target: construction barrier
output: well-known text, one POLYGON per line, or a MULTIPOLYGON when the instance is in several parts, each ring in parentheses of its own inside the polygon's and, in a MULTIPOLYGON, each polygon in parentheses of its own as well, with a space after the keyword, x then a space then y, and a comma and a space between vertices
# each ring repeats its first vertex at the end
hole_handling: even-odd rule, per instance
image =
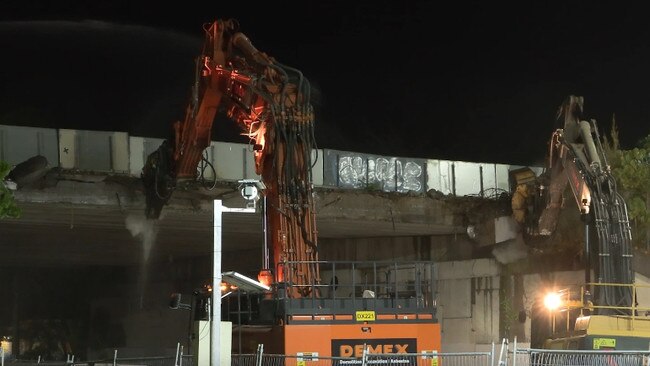
MULTIPOLYGON (((231 358, 231 366, 650 366, 650 351, 599 350, 595 351, 573 350, 558 350, 517 348, 516 339, 513 345, 504 339, 497 353, 493 343, 491 351, 481 352, 440 353, 433 351, 424 351, 420 353, 399 353, 381 354, 373 353, 371 348, 366 349, 361 357, 352 358, 321 356, 316 353, 306 353, 295 355, 263 354, 263 347, 258 347, 258 352, 254 354, 233 354, 231 358)), ((116 353, 112 359, 79 362, 74 360, 74 356, 69 356, 66 361, 49 362, 40 360, 7 360, 2 351, 0 357, 3 366, 116 366, 120 365, 167 366, 194 366, 193 356, 179 353, 174 357, 150 357, 118 358, 116 353)))
POLYGON ((337 357, 321 356, 316 353, 306 353, 295 355, 263 354, 263 347, 258 347, 258 353, 252 354, 232 355, 232 366, 353 366, 443 366, 492 366, 495 362, 493 345, 492 351, 486 352, 440 353, 433 351, 425 351, 421 353, 391 353, 385 354, 373 353, 371 348, 365 349, 361 357, 337 357))
POLYGON ((650 358, 650 351, 619 351, 615 350, 601 351, 556 350, 531 349, 523 350, 515 350, 511 356, 511 361, 504 364, 515 366, 519 365, 523 366, 527 365, 534 366, 576 366, 580 365, 611 366, 648 366, 650 358))

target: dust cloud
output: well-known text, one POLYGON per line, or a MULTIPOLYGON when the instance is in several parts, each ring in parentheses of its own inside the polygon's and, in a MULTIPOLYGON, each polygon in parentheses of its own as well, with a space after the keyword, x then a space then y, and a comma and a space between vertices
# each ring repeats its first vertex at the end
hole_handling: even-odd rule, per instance
POLYGON ((128 214, 125 220, 126 228, 128 229, 132 236, 139 239, 142 245, 142 261, 140 267, 140 272, 137 280, 138 284, 136 290, 136 297, 139 298, 139 308, 143 310, 145 302, 146 285, 148 280, 148 262, 158 233, 157 220, 149 220, 143 215, 128 214))
POLYGON ((129 214, 126 218, 125 223, 127 228, 133 237, 137 238, 142 242, 143 256, 143 262, 146 263, 149 258, 158 233, 158 228, 156 225, 157 220, 149 220, 143 215, 129 214))
POLYGON ((492 250, 492 254, 497 261, 502 264, 507 264, 512 263, 525 258, 528 254, 528 248, 524 242, 522 235, 519 233, 515 239, 506 241, 506 242, 497 244, 495 248, 492 250))

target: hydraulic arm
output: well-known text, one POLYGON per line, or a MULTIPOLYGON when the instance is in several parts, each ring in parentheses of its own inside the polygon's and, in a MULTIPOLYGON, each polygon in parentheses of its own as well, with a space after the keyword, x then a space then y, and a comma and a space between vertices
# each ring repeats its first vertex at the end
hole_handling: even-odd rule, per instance
POLYGON ((276 282, 291 281, 302 289, 290 296, 306 295, 319 280, 318 269, 315 264, 287 265, 288 261, 317 262, 317 244, 311 181, 312 153, 314 146, 314 114, 310 99, 310 84, 300 71, 282 64, 255 48, 248 38, 238 30, 238 23, 234 20, 218 20, 205 28, 205 43, 202 53, 196 60, 196 81, 192 89, 192 96, 183 120, 173 124, 173 138, 164 142, 159 149, 148 157, 142 176, 146 193, 146 216, 157 220, 177 185, 197 179, 197 168, 211 140, 211 128, 217 113, 222 111, 241 128, 242 134, 250 138, 256 166, 256 173, 260 175, 265 186, 267 231, 273 267, 262 270, 272 270, 276 282))
MULTIPOLYGON (((528 192, 522 196, 532 197, 540 194, 546 197, 546 204, 539 217, 536 228, 526 231, 544 236, 551 235, 555 232, 560 210, 564 203, 563 193, 569 184, 585 226, 585 257, 587 282, 591 282, 589 277, 592 269, 596 278, 594 282, 605 284, 618 284, 614 286, 597 286, 594 290, 594 303, 602 307, 596 312, 603 315, 612 314, 630 315, 629 310, 621 308, 633 306, 633 291, 630 285, 634 283, 634 273, 632 267, 631 234, 626 205, 618 191, 603 149, 595 120, 587 121, 583 119, 583 97, 569 96, 559 110, 558 117, 565 126, 554 132, 549 144, 548 169, 534 188, 527 182, 528 192), (590 237, 595 237, 595 244, 591 243, 590 237)), ((521 214, 521 210, 517 210, 515 218, 523 223, 525 219, 521 214)), ((526 190, 524 185, 519 185, 518 190, 526 190)), ((513 198, 513 212, 515 207, 513 198)))

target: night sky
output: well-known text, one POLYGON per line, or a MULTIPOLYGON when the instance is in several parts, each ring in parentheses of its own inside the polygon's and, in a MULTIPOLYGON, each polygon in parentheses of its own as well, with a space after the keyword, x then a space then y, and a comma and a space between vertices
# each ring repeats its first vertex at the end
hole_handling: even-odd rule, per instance
MULTIPOLYGON (((487 1, 444 6, 435 1, 278 1, 262 3, 235 1, 181 2, 89 1, 33 2, 11 0, 0 2, 0 124, 129 132, 135 136, 167 137, 172 123, 183 116, 193 78, 194 58, 199 54, 203 39, 202 25, 218 18, 237 18, 243 31, 258 48, 283 63, 299 69, 311 80, 316 111, 316 138, 319 147, 407 157, 539 165, 544 163, 547 141, 558 124, 554 121, 557 109, 568 94, 584 95, 586 117, 597 119, 602 132, 609 131, 614 113, 624 148, 631 148, 650 131, 650 32, 646 12, 639 9, 571 2, 508 5, 487 1)), ((213 140, 243 142, 233 123, 218 117, 214 127, 213 140)))

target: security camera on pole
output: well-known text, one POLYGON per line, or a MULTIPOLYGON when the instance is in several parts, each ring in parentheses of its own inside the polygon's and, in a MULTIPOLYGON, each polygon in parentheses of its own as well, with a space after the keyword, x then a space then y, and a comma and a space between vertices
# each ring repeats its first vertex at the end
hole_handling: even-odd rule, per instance
MULTIPOLYGON (((211 336, 211 345, 210 366, 230 365, 230 342, 222 347, 221 337, 222 327, 222 323, 228 323, 230 330, 232 325, 228 322, 221 322, 221 294, 219 290, 222 280, 222 270, 221 265, 222 255, 222 217, 223 213, 231 212, 244 213, 256 213, 256 202, 259 200, 261 191, 265 188, 264 184, 257 180, 249 179, 239 180, 242 197, 246 200, 246 208, 230 208, 222 205, 222 200, 214 200, 214 228, 213 275, 212 307, 211 336), (227 350, 225 355, 222 355, 222 350, 227 350)), ((230 335, 230 331, 226 334, 230 335)))

